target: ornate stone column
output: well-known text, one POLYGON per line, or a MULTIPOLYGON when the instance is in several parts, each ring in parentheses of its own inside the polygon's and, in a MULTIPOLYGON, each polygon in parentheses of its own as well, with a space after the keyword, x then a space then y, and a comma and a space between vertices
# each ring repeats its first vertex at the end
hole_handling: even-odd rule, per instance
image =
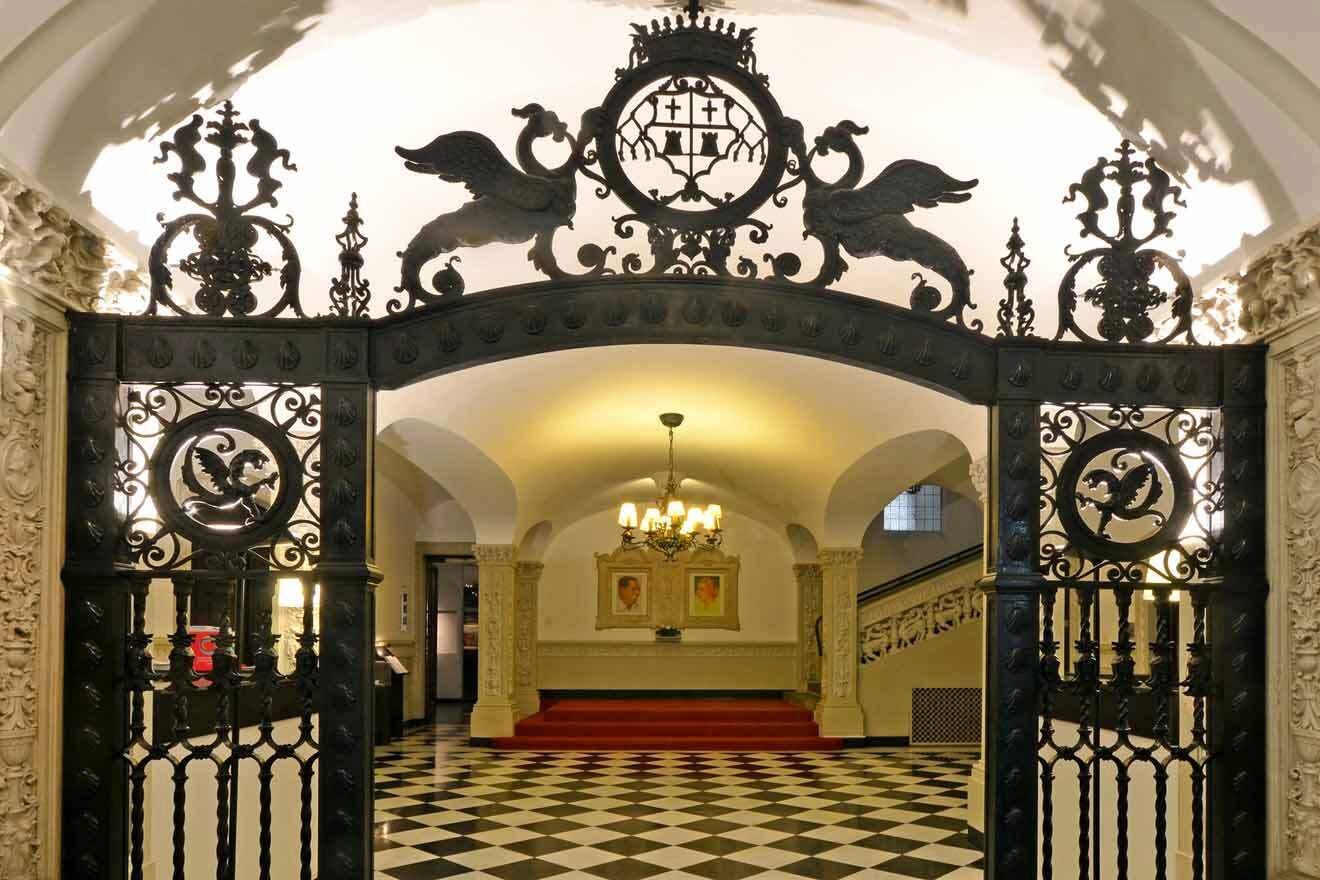
POLYGON ((823 736, 856 738, 865 736, 863 713, 858 699, 859 643, 857 604, 859 564, 862 556, 862 548, 831 548, 821 550, 819 555, 822 578, 823 633, 825 649, 821 671, 822 699, 816 710, 816 716, 823 736))
POLYGON ((470 736, 475 740, 512 736, 515 722, 513 699, 515 667, 516 583, 515 547, 511 545, 491 545, 475 544, 472 550, 478 564, 479 599, 478 614, 478 700, 472 712, 470 736))
POLYGON ((516 563, 515 630, 515 663, 514 706, 515 720, 524 718, 539 712, 540 704, 537 671, 538 629, 538 603, 539 581, 544 567, 542 563, 520 561, 516 563))
POLYGON ((818 648, 816 622, 822 615, 822 588, 823 580, 822 569, 819 564, 809 563, 793 565, 798 592, 798 692, 819 692, 821 677, 821 652, 818 648))
POLYGON ((0 168, 0 524, 0 729, 0 877, 17 880, 60 875, 59 757, 64 594, 60 579, 63 545, 58 533, 64 520, 67 340, 66 309, 94 309, 100 303, 108 262, 106 241, 76 222, 39 189, 0 168))

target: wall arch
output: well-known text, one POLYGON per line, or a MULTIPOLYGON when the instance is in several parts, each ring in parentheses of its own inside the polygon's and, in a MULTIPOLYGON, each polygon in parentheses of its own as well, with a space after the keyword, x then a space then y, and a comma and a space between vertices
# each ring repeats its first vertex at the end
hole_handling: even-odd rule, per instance
POLYGON ((379 432, 378 440, 412 462, 448 491, 471 519, 477 543, 514 544, 516 535, 518 502, 515 485, 501 467, 477 447, 461 436, 422 419, 409 417, 395 421, 379 432))
POLYGON ((826 547, 860 547, 868 527, 888 502, 915 480, 919 480, 967 454, 967 448, 961 440, 944 430, 923 430, 901 435, 875 447, 841 474, 832 489, 825 509, 823 540, 826 547), (894 460, 923 462, 920 473, 892 466, 894 460))

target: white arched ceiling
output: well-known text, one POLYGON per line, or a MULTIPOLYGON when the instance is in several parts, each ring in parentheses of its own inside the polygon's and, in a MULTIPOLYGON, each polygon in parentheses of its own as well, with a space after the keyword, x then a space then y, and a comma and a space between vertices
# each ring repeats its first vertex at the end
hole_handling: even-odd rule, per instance
MULTIPOLYGON (((758 60, 786 112, 802 119, 810 135, 845 117, 873 127, 860 142, 872 174, 896 158, 922 158, 981 182, 970 202, 920 213, 920 224, 951 240, 974 269, 973 294, 989 322, 1003 273, 998 262, 1011 218, 1020 215, 1033 262, 1030 274, 1043 330, 1053 326, 1053 286, 1066 268, 1063 246, 1076 241, 1075 206, 1059 203, 1068 186, 1124 133, 1149 144, 1186 179, 1188 204, 1167 244, 1194 274, 1210 275, 1320 212, 1320 62, 1309 37, 1320 30, 1320 4, 1299 2, 1164 0, 734 0, 716 13, 757 29, 758 60)), ((359 190, 371 240, 365 251, 380 314, 399 267, 395 255, 422 222, 465 201, 464 190, 405 172, 392 147, 423 144, 445 130, 472 129, 489 133, 508 153, 519 125, 507 109, 537 100, 575 125, 580 112, 599 103, 628 52, 630 23, 659 14, 652 2, 613 0, 390 0, 232 0, 0 0, 0 154, 36 178, 77 215, 116 233, 140 255, 159 230, 154 214, 174 209, 164 168, 152 164, 160 136, 196 109, 233 95, 244 115, 258 118, 292 151, 300 173, 287 175, 279 208, 298 220, 293 234, 303 259, 305 300, 318 311, 336 264, 334 241, 349 189, 359 190)), ((858 260, 839 286, 862 295, 906 303, 912 265, 858 260)), ((531 277, 522 245, 495 247, 462 263, 469 291, 531 277)), ((597 202, 582 185, 575 232, 562 237, 566 260, 584 240, 608 241, 618 202, 597 202)), ((810 265, 812 249, 795 241, 801 220, 796 203, 766 214, 778 243, 796 244, 810 265)))
POLYGON ((518 511, 518 496, 514 484, 499 466, 477 446, 458 434, 421 418, 404 417, 394 420, 382 419, 378 442, 414 464, 443 488, 461 507, 471 521, 476 542, 490 544, 514 544, 518 511))
MULTIPOLYGON (((645 502, 656 496, 654 474, 665 467, 667 435, 657 419, 660 412, 679 411, 687 417, 677 434, 677 469, 684 478, 683 497, 698 504, 717 501, 735 515, 751 517, 781 534, 788 523, 796 523, 821 536, 829 493, 848 466, 877 446, 907 431, 934 430, 957 437, 978 456, 984 454, 987 411, 902 380, 854 367, 798 355, 715 346, 635 345, 556 352, 482 365, 379 395, 379 422, 389 426, 381 439, 413 459, 465 505, 481 533, 481 493, 458 482, 459 457, 445 446, 457 437, 485 472, 506 476, 517 497, 517 535, 548 519, 559 532, 573 522, 626 501, 645 502)), ((899 487, 925 476, 945 463, 920 447, 888 462, 899 487)))
POLYGON ((923 430, 904 434, 888 440, 860 457, 838 477, 829 496, 825 513, 821 544, 826 547, 859 547, 871 522, 898 493, 956 461, 967 461, 968 449, 959 438, 941 430, 923 430))

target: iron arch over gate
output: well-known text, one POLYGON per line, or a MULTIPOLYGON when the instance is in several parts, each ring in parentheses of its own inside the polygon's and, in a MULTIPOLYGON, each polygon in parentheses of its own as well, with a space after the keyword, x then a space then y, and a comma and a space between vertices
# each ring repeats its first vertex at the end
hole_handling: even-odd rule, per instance
POLYGON ((992 476, 987 570, 986 871, 990 878, 1052 877, 1061 768, 1077 776, 1079 876, 1093 876, 1100 813, 1113 818, 1115 857, 1126 867, 1134 768, 1154 779, 1155 877, 1167 876, 1165 811, 1174 775, 1185 772, 1191 787, 1193 876, 1256 878, 1264 875, 1264 373, 1263 347, 1196 345, 1191 286, 1175 260, 1151 244, 1168 233, 1181 193, 1159 166, 1124 144, 1068 190, 1094 248, 1076 254, 1058 289, 1060 321, 1053 339, 1036 337, 1022 240, 1014 226, 993 338, 971 316, 970 273, 954 248, 908 220, 918 209, 965 201, 974 185, 914 159, 895 162, 862 187, 861 126, 844 120, 809 143, 772 98, 747 32, 692 11, 635 29, 627 66, 575 135, 539 105, 523 107, 516 169, 484 135, 458 131, 401 154, 408 169, 467 184, 475 199, 424 226, 401 253, 400 297, 371 319, 356 200, 346 216, 330 316, 306 316, 290 226, 260 212, 276 205, 274 167, 294 168, 269 131, 225 104, 212 121, 195 116, 162 145, 180 198, 198 209, 169 221, 151 254, 151 297, 143 316, 70 314, 65 654, 64 873, 69 877, 141 878, 148 780, 163 773, 173 813, 173 877, 187 877, 188 773, 214 773, 218 877, 236 876, 240 848, 257 854, 258 877, 277 876, 281 851, 303 878, 371 878, 374 607, 372 492, 375 393, 490 361, 592 345, 682 343, 754 347, 820 357, 904 378, 990 409, 992 476), (574 218, 579 175, 631 212, 614 220, 618 243, 644 228, 648 258, 600 245, 582 245, 572 273, 554 255, 554 235, 574 218), (497 241, 530 243, 529 259, 548 281, 466 295, 453 256, 425 283, 423 270, 455 251, 497 241), (943 293, 917 272, 909 309, 829 289, 848 267, 844 255, 913 261, 939 279, 943 293), (768 241, 762 206, 785 207, 790 189, 801 194, 804 232, 820 246, 820 268, 801 282, 802 259, 790 253, 738 256, 768 241), (277 581, 294 575, 303 586, 292 657, 280 665, 270 610, 277 581), (285 766, 298 775, 298 843, 272 839, 272 778, 285 766), (237 840, 238 769, 257 768, 259 839, 237 840), (169 657, 152 657, 146 605, 153 594, 173 604, 169 657), (213 665, 198 673, 191 627, 203 605, 215 616, 213 665), (742 194, 707 191, 716 165, 750 164, 742 194), (1154 630, 1139 647, 1133 602, 1139 590, 1152 593, 1154 630), (543 137, 568 144, 568 160, 546 169, 532 150, 543 137), (837 181, 820 179, 812 162, 836 152, 848 165, 837 181), (1189 597, 1191 632, 1174 631, 1173 589, 1189 597), (241 151, 256 195, 239 203, 234 188, 241 151), (1134 732, 1135 701, 1154 707, 1147 736, 1134 732), (214 151, 214 196, 196 189, 214 151), (1180 700, 1192 710, 1186 731, 1170 720, 1180 700), (1057 722, 1062 701, 1081 707, 1068 726, 1057 722), (633 180, 634 164, 650 165, 647 187, 633 180), (192 294, 176 292, 174 271, 191 280, 192 294), (1101 632, 1100 602, 1114 607, 1101 632))

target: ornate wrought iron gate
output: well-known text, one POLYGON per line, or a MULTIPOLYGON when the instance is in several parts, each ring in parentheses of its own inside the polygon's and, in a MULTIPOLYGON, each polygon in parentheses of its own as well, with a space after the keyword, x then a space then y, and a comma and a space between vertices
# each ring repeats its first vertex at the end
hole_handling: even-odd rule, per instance
POLYGON ((151 255, 151 298, 143 317, 70 315, 63 870, 70 877, 141 878, 147 811, 171 811, 173 877, 192 877, 187 816, 214 810, 216 877, 235 877, 241 852, 256 852, 259 877, 271 877, 275 851, 294 848, 301 877, 371 877, 373 585, 371 505, 375 392, 488 361, 582 346, 630 343, 705 343, 765 348, 826 358, 905 378, 991 409, 993 528, 987 580, 986 863, 990 878, 1098 876, 1099 846, 1116 853, 1119 878, 1127 875, 1134 772, 1152 774, 1155 876, 1167 877, 1165 808, 1180 772, 1190 788, 1193 876, 1256 878, 1264 875, 1263 349, 1195 345, 1192 289, 1173 258, 1148 246, 1167 231, 1181 192, 1152 160, 1138 161, 1127 143, 1069 190, 1084 197, 1083 232, 1102 244, 1076 256, 1059 289, 1059 326, 1053 340, 1036 337, 1021 236, 1014 225, 994 338, 973 319, 969 273, 956 249, 908 220, 915 209, 965 201, 976 184, 914 160, 896 161, 863 187, 862 127, 843 120, 807 145, 801 124, 780 112, 746 31, 692 12, 636 29, 626 68, 574 136, 550 111, 528 104, 514 168, 484 135, 459 131, 402 154, 408 169, 466 183, 478 198, 426 225, 402 252, 400 298, 371 320, 356 200, 348 211, 329 317, 304 315, 290 227, 260 212, 277 204, 273 167, 294 168, 268 131, 226 104, 210 122, 196 115, 162 145, 179 197, 199 209, 167 223, 151 255), (574 217, 579 173, 630 210, 614 224, 621 243, 644 227, 649 261, 615 246, 581 245, 575 272, 560 266, 553 239, 574 217), (494 241, 530 242, 529 260, 550 280, 467 296, 453 258, 426 283, 423 269, 451 251, 494 241), (943 280, 945 294, 917 274, 908 309, 827 289, 847 270, 844 255, 914 261, 943 280), (804 232, 821 246, 817 273, 804 283, 795 253, 740 254, 769 240, 770 224, 752 214, 800 197, 804 232), (272 838, 272 784, 279 773, 297 774, 298 836, 272 838), (237 839, 242 768, 256 768, 257 839, 237 839), (567 161, 547 169, 533 152, 541 138, 568 144, 567 161), (714 188, 716 166, 743 168, 741 195, 714 188), (848 163, 841 178, 825 181, 812 165, 833 152, 848 163), (277 644, 271 618, 291 603, 292 640, 277 644), (243 203, 234 196, 239 151, 256 194, 243 203), (1077 863, 1063 867, 1053 855, 1064 834, 1076 839, 1077 863), (195 188, 214 148, 214 198, 195 188), (215 781, 203 804, 187 785, 203 773, 215 781), (1151 594, 1147 645, 1137 643, 1145 591, 1151 594), (1065 829, 1055 819, 1064 797, 1078 821, 1065 829), (209 667, 198 663, 198 638, 215 643, 209 667), (191 280, 191 294, 175 292, 172 267, 191 280), (1134 232, 1139 196, 1152 226, 1134 232), (296 601, 275 601, 292 577, 296 601))

